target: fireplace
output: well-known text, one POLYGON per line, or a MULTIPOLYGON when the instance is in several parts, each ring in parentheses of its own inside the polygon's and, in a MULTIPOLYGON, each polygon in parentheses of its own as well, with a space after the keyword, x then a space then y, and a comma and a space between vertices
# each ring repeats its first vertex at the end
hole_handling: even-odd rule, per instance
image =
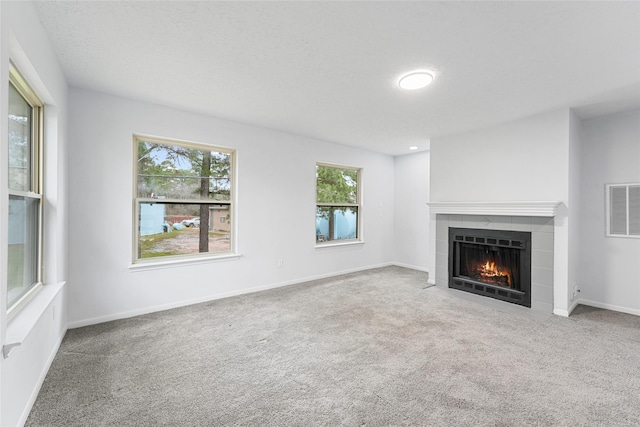
POLYGON ((449 287, 525 306, 531 308, 531 232, 524 232, 481 229, 458 228, 449 227, 449 287))

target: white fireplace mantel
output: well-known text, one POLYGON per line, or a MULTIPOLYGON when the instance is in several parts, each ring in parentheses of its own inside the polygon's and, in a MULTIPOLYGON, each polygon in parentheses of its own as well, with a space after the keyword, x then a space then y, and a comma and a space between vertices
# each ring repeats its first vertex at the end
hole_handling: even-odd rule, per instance
POLYGON ((500 202, 428 202, 431 214, 449 214, 472 215, 493 215, 516 216, 524 216, 555 217, 558 206, 563 202, 555 201, 504 201, 500 202))

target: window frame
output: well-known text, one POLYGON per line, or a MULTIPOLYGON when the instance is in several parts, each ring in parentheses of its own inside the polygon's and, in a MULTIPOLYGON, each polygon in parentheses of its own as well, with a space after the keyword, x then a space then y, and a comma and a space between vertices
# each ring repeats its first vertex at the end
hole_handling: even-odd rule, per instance
POLYGON ((605 184, 605 237, 623 238, 640 239, 640 235, 630 234, 630 218, 631 208, 629 202, 629 193, 630 187, 640 187, 640 183, 619 183, 615 184, 605 184), (626 228, 624 234, 620 233, 611 233, 611 218, 612 214, 611 197, 611 188, 624 188, 626 197, 625 200, 626 228))
POLYGON ((236 226, 236 150, 232 148, 197 142, 161 137, 150 136, 139 134, 133 134, 133 202, 132 235, 133 239, 132 250, 132 268, 150 266, 169 266, 208 260, 234 259, 238 257, 236 250, 237 231, 236 226), (192 149, 207 151, 216 151, 222 153, 229 154, 230 158, 229 185, 229 200, 197 199, 175 199, 165 198, 161 199, 138 197, 138 146, 139 142, 146 142, 171 146, 177 146, 192 149), (230 236, 230 246, 228 251, 218 252, 207 252, 142 258, 138 256, 140 237, 140 206, 145 203, 154 204, 174 204, 207 205, 211 206, 224 205, 229 207, 229 220, 232 224, 229 232, 230 236))
POLYGON ((363 168, 359 167, 342 165, 324 162, 316 162, 316 176, 314 189, 315 191, 315 216, 317 224, 317 213, 319 207, 336 207, 357 208, 356 233, 356 237, 351 239, 326 240, 322 241, 318 241, 318 236, 316 233, 315 244, 316 248, 357 244, 364 243, 362 220, 362 208, 363 204, 362 200, 363 188, 363 168), (318 203, 318 178, 317 173, 318 167, 323 167, 356 171, 357 188, 356 189, 356 203, 318 203))
MULTIPOLYGON (((37 202, 36 212, 37 216, 35 239, 36 255, 35 265, 36 271, 36 281, 30 285, 28 290, 10 305, 7 294, 7 314, 9 321, 42 289, 44 273, 43 251, 44 221, 44 183, 43 178, 44 150, 43 146, 44 136, 44 103, 16 66, 10 60, 9 65, 9 85, 15 89, 31 108, 31 119, 30 156, 29 162, 30 172, 30 183, 28 191, 18 190, 10 188, 9 181, 7 186, 8 194, 8 202, 12 197, 19 197, 37 202)), ((9 226, 8 221, 4 226, 6 230, 9 226)), ((9 284, 7 277, 7 293, 9 284)))

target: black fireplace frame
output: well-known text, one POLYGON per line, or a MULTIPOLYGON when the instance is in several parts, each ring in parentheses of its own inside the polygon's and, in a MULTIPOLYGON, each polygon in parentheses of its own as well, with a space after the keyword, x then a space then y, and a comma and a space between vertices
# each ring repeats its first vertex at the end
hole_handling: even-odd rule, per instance
POLYGON ((449 288, 473 293, 509 302, 531 308, 531 233, 515 231, 482 229, 456 228, 449 227, 449 288), (499 247, 520 250, 519 265, 520 274, 519 281, 520 286, 519 290, 481 282, 459 274, 459 267, 455 264, 460 258, 460 252, 461 244, 470 244, 493 247, 499 247))

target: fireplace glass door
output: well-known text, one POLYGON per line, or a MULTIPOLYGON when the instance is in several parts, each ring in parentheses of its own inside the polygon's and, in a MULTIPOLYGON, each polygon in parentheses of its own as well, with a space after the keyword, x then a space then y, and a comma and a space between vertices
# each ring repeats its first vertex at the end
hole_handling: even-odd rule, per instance
POLYGON ((496 246, 462 243, 460 246, 460 258, 458 275, 468 277, 474 280, 498 286, 510 288, 519 290, 520 260, 520 250, 496 246))
POLYGON ((519 232, 494 230, 450 228, 449 237, 449 269, 450 273, 449 287, 487 296, 530 307, 530 301, 531 275, 530 271, 531 257, 531 234, 526 232, 519 232))

